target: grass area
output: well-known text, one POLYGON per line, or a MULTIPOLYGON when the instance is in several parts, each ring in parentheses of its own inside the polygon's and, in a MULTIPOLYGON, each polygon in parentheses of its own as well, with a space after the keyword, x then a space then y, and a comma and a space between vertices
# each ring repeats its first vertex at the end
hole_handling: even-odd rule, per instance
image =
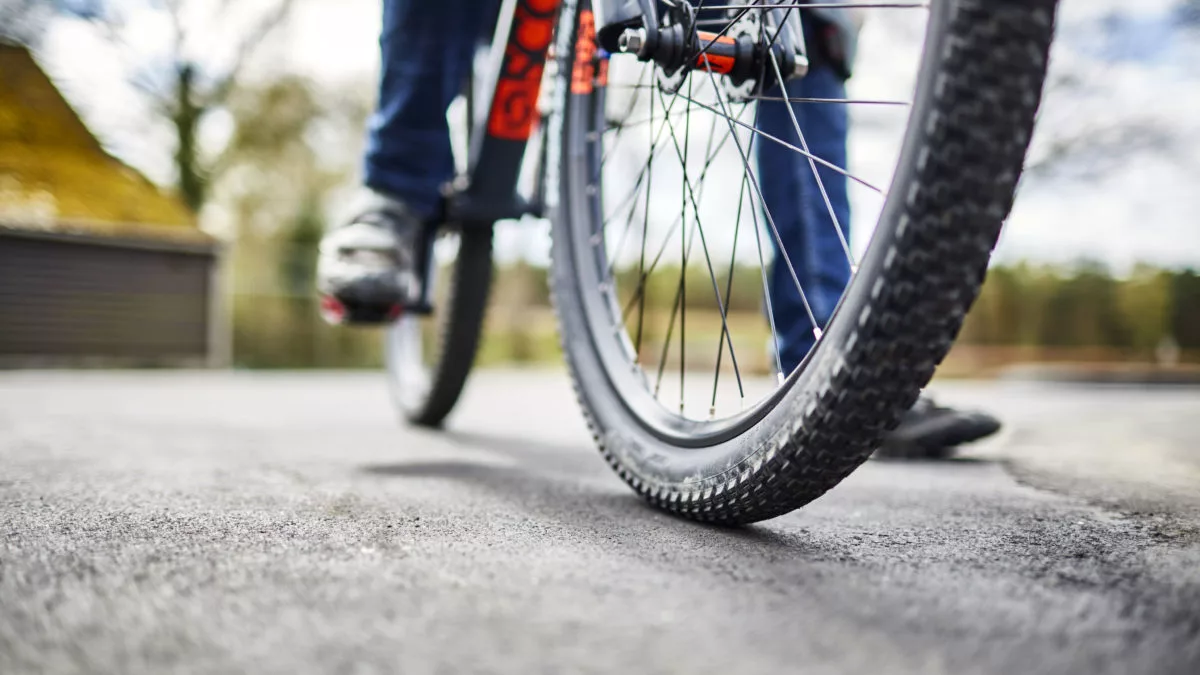
MULTIPOLYGON (((532 364, 561 361, 556 322, 552 310, 539 308, 506 315, 489 316, 479 359, 481 365, 512 363, 532 364)), ((684 346, 685 368, 712 371, 720 350, 723 371, 733 372, 727 342, 723 349, 717 349, 723 335, 720 313, 691 311, 686 316, 687 328, 684 346)), ((769 370, 766 348, 770 338, 770 332, 763 317, 758 313, 742 312, 730 316, 728 321, 734 353, 741 371, 748 374, 768 374, 769 370)), ((656 367, 661 360, 670 317, 669 312, 647 312, 644 318, 640 361, 646 367, 656 367)), ((667 361, 670 367, 678 369, 680 355, 678 322, 671 336, 671 344, 667 352, 667 361)))
MULTIPOLYGON (((378 329, 343 329, 326 326, 319 318, 313 298, 239 294, 235 307, 235 365, 252 368, 376 368, 382 365, 383 332, 378 329)), ((1176 355, 1176 365, 1158 366, 1155 352, 1100 348, 1067 348, 991 346, 961 343, 955 346, 938 371, 939 378, 988 378, 998 376, 1015 365, 1063 365, 1100 371, 1132 367, 1151 367, 1170 372, 1200 369, 1200 351, 1185 350, 1176 355)), ((501 305, 490 310, 477 359, 479 367, 556 365, 562 363, 556 320, 551 309, 539 306, 508 307, 501 305)), ((727 343, 721 348, 722 322, 718 312, 688 310, 684 366, 685 370, 712 372, 720 351, 723 372, 733 373, 727 343)), ((731 314, 728 322, 740 372, 748 376, 773 373, 767 350, 771 333, 762 314, 742 311, 731 314)), ((648 370, 656 370, 662 358, 671 313, 655 309, 644 316, 640 362, 648 370)), ((680 370, 679 334, 677 321, 666 354, 667 372, 680 370)), ((432 339, 434 327, 430 324, 427 339, 432 339)), ((628 321, 636 331, 636 316, 628 321)))

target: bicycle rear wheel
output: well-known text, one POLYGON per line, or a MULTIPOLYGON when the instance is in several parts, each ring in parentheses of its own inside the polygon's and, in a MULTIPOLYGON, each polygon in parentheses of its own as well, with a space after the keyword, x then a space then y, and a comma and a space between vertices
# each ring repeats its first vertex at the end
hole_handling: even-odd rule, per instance
MULTIPOLYGON (((493 227, 476 225, 441 224, 427 236, 433 237, 429 263, 431 268, 426 280, 430 287, 431 314, 406 314, 389 326, 384 335, 385 369, 392 401, 399 415, 410 424, 433 428, 440 427, 455 406, 465 387, 480 345, 493 276, 493 227)), ((479 79, 473 71, 464 86, 460 129, 466 133, 452 139, 459 171, 465 170, 467 152, 476 120, 479 79)), ((476 69, 486 62, 490 48, 480 47, 475 58, 476 69)))
MULTIPOLYGON (((618 72, 632 57, 596 52, 589 2, 566 2, 562 13, 554 126, 550 129, 551 155, 562 162, 548 177, 553 221, 552 283, 563 346, 580 403, 604 457, 634 490, 659 507, 696 519, 739 524, 777 516, 817 498, 861 464, 914 401, 948 350, 983 280, 991 250, 1011 205, 1040 98, 1054 22, 1056 0, 991 3, 981 0, 948 0, 932 3, 855 3, 842 7, 926 13, 911 101, 791 99, 789 105, 895 105, 909 114, 895 161, 882 180, 867 180, 810 152, 797 121, 798 143, 762 134, 750 113, 770 92, 697 69, 666 74, 653 63, 618 72), (859 256, 841 239, 852 277, 828 323, 819 322, 804 299, 816 344, 800 364, 786 372, 778 360, 763 365, 767 378, 751 377, 747 356, 762 347, 762 336, 747 334, 731 309, 746 279, 758 278, 771 343, 781 344, 768 285, 770 243, 781 239, 751 154, 754 143, 781 143, 802 156, 829 206, 822 175, 831 170, 879 195, 879 214, 871 241, 859 256), (739 276, 739 268, 756 266, 756 274, 739 276), (622 150, 628 140, 643 151, 622 150)), ((795 4, 704 2, 693 26, 720 35, 776 36, 795 4)), ((784 265, 805 299, 795 264, 781 244, 776 266, 784 265)), ((768 67, 783 80, 777 61, 763 64, 759 82, 768 67)))
POLYGON ((452 410, 462 392, 475 359, 483 324, 492 278, 492 229, 476 228, 467 231, 447 230, 436 244, 433 263, 438 266, 433 276, 437 314, 433 316, 405 315, 388 327, 385 336, 385 363, 390 391, 396 408, 408 422, 419 426, 438 427, 452 410))

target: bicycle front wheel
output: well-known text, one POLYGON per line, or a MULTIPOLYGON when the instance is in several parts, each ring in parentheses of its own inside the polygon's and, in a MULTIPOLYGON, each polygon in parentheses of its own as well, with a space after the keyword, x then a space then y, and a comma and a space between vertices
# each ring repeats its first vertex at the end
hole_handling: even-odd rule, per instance
MULTIPOLYGON (((992 3, 985 0, 949 0, 931 3, 850 3, 883 28, 916 45, 908 97, 895 101, 867 95, 835 100, 792 97, 765 83, 785 79, 772 50, 756 76, 735 82, 712 67, 675 70, 596 50, 589 3, 566 1, 560 26, 574 27, 560 35, 550 156, 562 162, 548 177, 553 223, 552 283, 563 346, 581 406, 604 457, 632 488, 658 507, 700 520, 741 524, 781 515, 820 496, 864 462, 914 401, 951 345, 975 296, 1017 185, 1040 98, 1054 22, 1056 0, 992 3), (828 319, 820 318, 795 248, 782 244, 782 213, 763 195, 764 177, 755 165, 757 144, 783 146, 800 156, 804 173, 811 169, 852 277, 828 319), (908 116, 890 164, 874 179, 810 152, 796 110, 823 105, 846 106, 860 125, 869 125, 884 108, 908 116), (866 249, 855 255, 831 202, 831 174, 877 197, 878 220, 866 249), (763 354, 764 341, 777 347, 787 339, 775 285, 794 283, 802 317, 815 345, 794 368, 763 354), (755 108, 780 98, 790 109, 796 135, 790 139, 763 133, 755 108)), ((659 25, 684 25, 700 46, 723 39, 775 40, 797 4, 711 2, 672 18, 666 5, 659 25)), ((893 82, 892 74, 872 79, 865 56, 855 77, 865 85, 893 82)))

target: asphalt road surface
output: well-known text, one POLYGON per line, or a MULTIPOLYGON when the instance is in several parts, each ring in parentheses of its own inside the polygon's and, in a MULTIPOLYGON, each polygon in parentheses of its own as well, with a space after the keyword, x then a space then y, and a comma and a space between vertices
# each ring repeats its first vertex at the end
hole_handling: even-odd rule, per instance
POLYGON ((757 526, 726 530, 677 520, 642 505, 597 458, 561 373, 482 373, 444 434, 407 430, 396 425, 381 377, 371 374, 151 373, 12 373, 0 375, 0 673, 330 672, 685 673, 1200 673, 1200 389, 1099 389, 1014 383, 946 385, 942 400, 990 406, 1009 421, 1007 433, 955 462, 917 464, 870 462, 831 493, 798 512, 757 526))

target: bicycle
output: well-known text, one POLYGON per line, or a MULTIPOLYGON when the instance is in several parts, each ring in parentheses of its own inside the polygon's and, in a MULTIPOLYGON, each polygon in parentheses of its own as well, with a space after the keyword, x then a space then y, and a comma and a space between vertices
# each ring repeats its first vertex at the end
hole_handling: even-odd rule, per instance
MULTIPOLYGON (((388 331, 388 373, 399 408, 416 425, 437 426, 450 411, 463 388, 477 348, 492 275, 492 225, 501 218, 548 215, 552 233, 550 279, 562 346, 577 396, 602 456, 631 488, 657 507, 697 520, 734 524, 773 518, 819 497, 862 463, 918 396, 949 349, 983 280, 990 255, 1013 199, 1038 108, 1058 0, 810 3, 623 0, 507 0, 500 11, 491 61, 482 78, 492 92, 477 121, 471 96, 467 106, 472 128, 467 172, 447 191, 444 224, 430 231, 424 264, 426 297, 388 331), (729 318, 739 260, 757 264, 770 339, 778 345, 764 251, 780 235, 764 205, 751 155, 755 143, 781 143, 805 157, 820 185, 818 166, 841 173, 882 200, 877 227, 864 253, 857 257, 841 237, 853 277, 827 326, 811 320, 815 346, 797 368, 785 373, 776 356, 772 385, 756 400, 753 383, 738 364, 735 342, 746 343, 729 318), (860 99, 791 101, 807 105, 884 105, 910 112, 903 141, 887 189, 811 154, 797 123, 798 144, 760 133, 748 117, 777 83, 807 73, 803 10, 924 11, 925 36, 911 101, 860 99), (532 161, 535 188, 529 197, 518 196, 518 176, 527 154, 532 161), (697 349, 717 352, 700 390, 695 379, 697 349), (436 279, 444 257, 453 257, 448 290, 436 279), (708 174, 742 174, 712 190, 708 174), (702 341, 694 335, 698 315, 710 323, 702 341), (701 211, 725 225, 705 231, 701 211), (648 143, 641 169, 631 158, 648 143), (430 342, 429 324, 440 325, 440 337, 430 342), (689 273, 702 279, 688 294, 689 273), (690 311, 694 338, 686 339, 690 311)), ((805 296, 786 251, 782 261, 805 296)))

